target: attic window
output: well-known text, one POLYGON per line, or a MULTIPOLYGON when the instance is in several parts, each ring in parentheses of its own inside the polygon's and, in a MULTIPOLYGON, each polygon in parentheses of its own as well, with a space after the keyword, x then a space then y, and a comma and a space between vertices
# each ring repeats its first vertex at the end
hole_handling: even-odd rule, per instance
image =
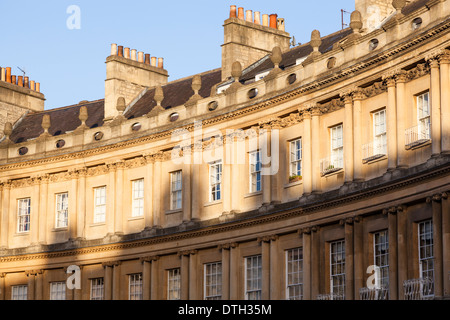
POLYGON ((297 78, 297 76, 295 73, 290 75, 287 78, 287 82, 290 86, 291 85, 296 82, 297 78))
POLYGON ((369 50, 371 50, 371 51, 376 49, 378 47, 379 43, 378 39, 372 39, 369 43, 369 50))
POLYGON ((209 111, 213 111, 217 109, 218 105, 218 102, 217 101, 213 101, 208 104, 208 109, 209 111))
POLYGON ((422 23, 422 18, 418 17, 419 18, 415 18, 412 22, 412 29, 415 30, 421 27, 422 23))
POLYGON ((56 148, 57 148, 59 149, 64 147, 65 145, 65 141, 61 139, 60 141, 59 139, 56 143, 56 148))
POLYGON ((28 152, 28 148, 26 147, 20 147, 22 148, 18 149, 18 154, 22 156, 27 154, 28 152))
POLYGON ((102 139, 104 135, 102 132, 98 132, 94 134, 94 140, 98 141, 102 140, 102 139))
POLYGON ((258 89, 256 88, 254 88, 248 91, 248 98, 251 99, 255 98, 258 94, 258 89))
POLYGON ((179 119, 179 115, 176 111, 175 113, 172 113, 169 117, 170 122, 174 122, 178 120, 179 119))
POLYGON ((131 127, 132 131, 139 131, 142 127, 143 126, 139 123, 134 123, 131 127))

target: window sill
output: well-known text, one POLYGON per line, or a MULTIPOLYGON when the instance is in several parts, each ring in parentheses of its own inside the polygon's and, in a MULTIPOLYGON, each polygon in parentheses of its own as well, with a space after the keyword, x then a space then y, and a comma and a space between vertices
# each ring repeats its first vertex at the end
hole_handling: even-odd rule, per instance
POLYGON ((97 222, 99 223, 94 223, 90 224, 90 227, 95 227, 106 226, 106 222, 97 222))
POLYGON ((23 237, 28 236, 30 235, 30 231, 26 231, 28 232, 17 232, 13 235, 16 237, 23 237))
POLYGON ((144 218, 143 214, 142 216, 140 216, 132 217, 128 218, 128 221, 143 220, 144 218))
POLYGON ((387 158, 387 155, 383 154, 379 154, 381 155, 377 155, 364 159, 363 160, 363 164, 369 164, 384 160, 388 159, 387 158))
POLYGON ((340 173, 344 171, 344 169, 342 168, 337 168, 335 169, 330 169, 330 170, 326 172, 322 172, 321 175, 321 177, 328 177, 339 174, 340 173))
POLYGON ((56 228, 56 227, 54 228, 50 231, 55 232, 66 232, 68 231, 68 227, 64 227, 56 228))
POLYGON ((263 193, 262 191, 259 191, 250 193, 244 195, 244 198, 246 198, 262 195, 263 193))
POLYGON ((413 150, 424 147, 430 145, 431 145, 432 142, 431 139, 422 139, 424 140, 419 140, 415 142, 408 145, 405 145, 405 149, 408 150, 413 150))
POLYGON ((167 215, 175 214, 178 213, 182 213, 183 211, 183 209, 181 208, 178 209, 168 210, 164 213, 167 215))
POLYGON ((303 180, 299 180, 297 181, 291 182, 284 185, 284 188, 288 188, 298 186, 303 184, 303 180))
POLYGON ((215 200, 217 201, 212 201, 204 204, 204 207, 212 206, 217 205, 222 203, 222 200, 215 200))

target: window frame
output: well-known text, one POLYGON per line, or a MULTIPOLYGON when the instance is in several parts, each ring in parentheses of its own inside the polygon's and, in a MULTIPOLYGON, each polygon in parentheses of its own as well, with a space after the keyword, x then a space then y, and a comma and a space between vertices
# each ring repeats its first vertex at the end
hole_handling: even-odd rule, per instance
POLYGON ((386 108, 385 108, 372 112, 373 126, 373 155, 387 155, 387 121, 386 114, 387 116, 386 108), (378 131, 378 129, 381 125, 382 130, 378 131), (382 121, 378 121, 381 117, 382 121))
POLYGON ((380 271, 380 284, 382 288, 389 290, 389 233, 387 229, 384 229, 373 233, 373 257, 374 265, 378 267, 380 271), (385 249, 383 253, 379 248, 383 249, 383 245, 385 249), (385 241, 377 242, 378 239, 385 241), (385 263, 380 263, 385 260, 385 263))
POLYGON ((93 216, 94 223, 105 223, 106 221, 106 208, 107 190, 106 186, 101 186, 99 187, 95 187, 94 190, 94 218, 93 216), (101 195, 96 194, 101 191, 103 191, 105 195, 99 194, 101 195), (103 202, 98 203, 98 199, 103 199, 103 202))
MULTIPOLYGON (((431 279, 434 285, 435 280, 435 270, 434 261, 435 257, 434 253, 435 249, 434 247, 433 228, 433 219, 428 219, 417 223, 418 237, 418 254, 419 272, 420 278, 426 279, 427 278, 431 279), (422 236, 428 236, 431 242, 422 246, 422 236), (425 232, 422 232, 422 226, 430 228, 425 230, 425 232), (431 252, 431 255, 427 255, 423 256, 423 253, 426 253, 431 252), (424 265, 431 266, 424 269, 424 265), (427 275, 425 278, 423 275, 427 275)), ((434 286, 433 287, 433 294, 434 292, 434 286)))
POLYGON ((303 154, 302 145, 302 138, 298 138, 289 142, 289 176, 292 177, 302 176, 302 158, 303 154), (293 151, 293 148, 295 148, 295 151, 293 151), (299 164, 300 168, 297 168, 299 164), (295 165, 295 170, 294 168, 295 165))
POLYGON ((22 198, 17 200, 17 233, 26 233, 30 232, 31 228, 31 198, 29 197, 27 198, 22 198), (24 203, 26 203, 26 207, 22 208, 24 203), (24 209, 27 211, 23 214, 24 209))
POLYGON ((145 184, 144 178, 140 178, 132 181, 132 217, 140 217, 144 216, 144 212, 145 196, 144 192, 145 188, 145 184))
POLYGON ((285 251, 286 261, 286 273, 285 271, 286 279, 286 300, 303 300, 303 248, 301 247, 289 249, 285 251), (297 279, 301 279, 302 281, 290 282, 290 276, 296 277, 297 279), (291 295, 291 287, 295 291, 299 292, 301 294, 291 295), (297 254, 296 259, 290 259, 290 253, 297 254), (296 264, 297 266, 296 270, 294 270, 296 264))
POLYGON ((183 183, 182 170, 178 170, 170 173, 170 210, 181 210, 183 206, 183 183))
POLYGON ((58 229, 63 228, 67 228, 68 226, 68 216, 69 200, 69 196, 68 192, 61 192, 63 193, 59 193, 55 194, 55 228, 58 229), (61 203, 61 199, 65 199, 63 203, 61 203), (63 219, 61 219, 61 214, 63 217, 63 219), (62 224, 60 223, 63 222, 62 224))
POLYGON ((132 274, 128 274, 128 300, 132 300, 135 301, 139 300, 143 300, 143 277, 142 273, 136 273, 132 274))
POLYGON ((167 300, 181 300, 181 269, 179 268, 174 268, 167 270, 167 300))
POLYGON ((59 301, 66 300, 66 282, 62 281, 57 281, 55 282, 50 282, 50 300, 56 301, 57 300, 59 301))
POLYGON ((336 241, 330 242, 329 252, 330 256, 330 262, 329 266, 330 270, 330 292, 332 296, 337 295, 345 299, 345 285, 346 287, 345 268, 346 259, 345 254, 345 240, 338 240, 336 241), (333 272, 335 266, 340 266, 341 272, 333 272), (333 248, 338 247, 339 244, 341 249, 340 251, 333 252, 333 248), (340 260, 335 260, 334 257, 338 257, 336 256, 340 255, 344 258, 340 260), (337 284, 334 283, 336 279, 337 284))
POLYGON ((204 300, 222 300, 222 262, 218 262, 204 263, 204 300), (210 269, 215 268, 214 271, 210 269), (216 293, 210 293, 214 291, 216 293))
POLYGON ((417 118, 418 128, 418 132, 419 140, 423 139, 427 140, 431 138, 431 112, 430 95, 429 91, 416 95, 417 118), (426 115, 422 114, 424 110, 424 101, 426 101, 426 115))
POLYGON ((94 301, 100 300, 104 300, 104 278, 102 277, 98 278, 94 278, 90 279, 90 300, 96 300, 94 301), (97 282, 99 283, 94 283, 97 282))
POLYGON ((254 255, 245 258, 245 300, 262 300, 262 255, 254 255), (249 283, 253 284, 252 285, 252 289, 248 287, 249 283), (256 262, 256 269, 255 266, 255 260, 256 262))
POLYGON ((218 201, 222 200, 222 179, 223 165, 221 160, 220 160, 210 163, 209 164, 209 198, 210 202, 218 201), (214 174, 213 170, 215 170, 214 174))
POLYGON ((28 300, 28 285, 14 285, 12 286, 11 287, 11 300, 17 301, 21 301, 28 300), (16 291, 21 291, 19 292, 14 292, 16 291))
POLYGON ((331 164, 336 168, 343 168, 344 158, 344 137, 343 124, 339 124, 330 128, 330 135, 331 159, 331 164), (335 133, 340 135, 336 136, 335 133))
POLYGON ((261 152, 262 151, 259 150, 255 151, 249 152, 249 193, 254 193, 262 191, 262 175, 261 170, 262 172, 261 152))

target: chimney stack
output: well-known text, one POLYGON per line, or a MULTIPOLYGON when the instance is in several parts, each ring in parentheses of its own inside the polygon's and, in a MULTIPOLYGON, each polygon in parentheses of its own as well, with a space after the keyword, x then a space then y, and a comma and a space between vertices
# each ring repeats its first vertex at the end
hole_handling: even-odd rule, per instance
POLYGON ((285 30, 284 19, 278 18, 278 14, 263 14, 261 19, 261 11, 246 10, 242 7, 238 7, 236 15, 236 6, 230 6, 230 18, 225 21, 224 26, 224 43, 222 47, 222 81, 232 76, 231 75, 232 64, 237 61, 241 63, 243 69, 267 55, 271 54, 272 50, 275 46, 279 46, 283 52, 290 48, 290 35, 285 30))
POLYGON ((168 80, 168 72, 164 68, 163 58, 151 57, 150 54, 127 47, 111 44, 111 55, 106 59, 107 73, 105 84, 105 121, 110 121, 119 116, 119 112, 116 107, 119 97, 123 98, 126 106, 137 97, 144 89, 166 84, 168 80))

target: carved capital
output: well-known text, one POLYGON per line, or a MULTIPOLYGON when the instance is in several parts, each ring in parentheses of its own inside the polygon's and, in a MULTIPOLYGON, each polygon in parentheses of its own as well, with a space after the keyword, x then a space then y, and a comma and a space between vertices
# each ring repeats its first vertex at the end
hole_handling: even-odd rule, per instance
POLYGON ((270 236, 265 236, 257 238, 257 242, 260 243, 264 242, 266 243, 270 243, 271 241, 275 241, 280 237, 277 235, 268 235, 270 236))
POLYGON ((219 250, 229 250, 233 248, 237 248, 239 244, 236 242, 232 242, 230 243, 220 244, 218 247, 219 250))

